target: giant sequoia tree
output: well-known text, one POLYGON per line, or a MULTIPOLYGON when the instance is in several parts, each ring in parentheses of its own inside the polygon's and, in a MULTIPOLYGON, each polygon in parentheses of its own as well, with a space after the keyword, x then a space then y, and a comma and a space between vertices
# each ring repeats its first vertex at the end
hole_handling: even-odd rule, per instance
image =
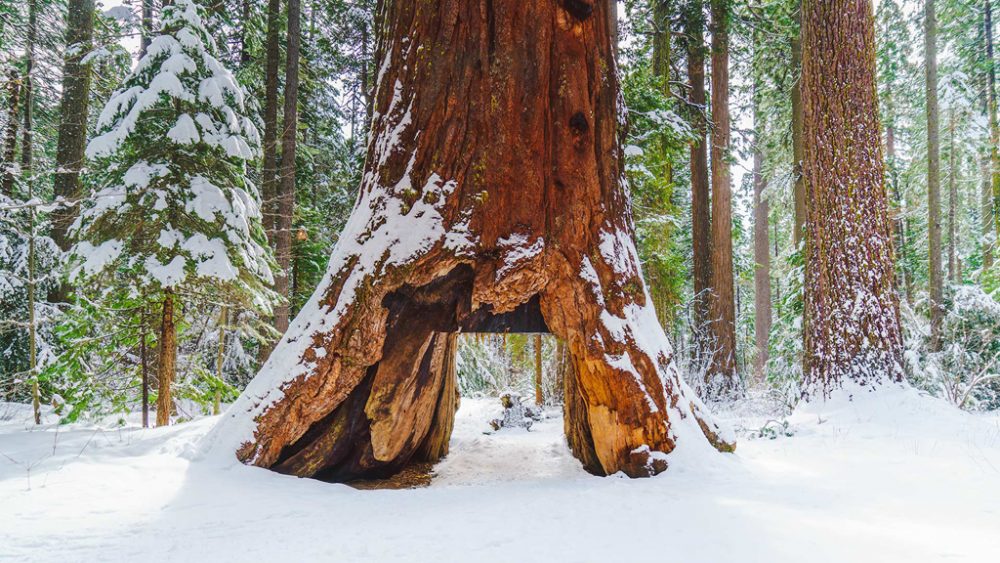
POLYGON ((847 379, 869 386, 902 378, 898 296, 893 282, 894 262, 891 227, 885 185, 875 82, 874 20, 870 0, 805 0, 803 16, 803 49, 802 94, 804 114, 804 150, 803 171, 808 201, 804 363, 806 393, 827 393, 847 379))
POLYGON ((445 0, 433 3, 390 1, 386 6, 373 128, 359 199, 331 259, 327 275, 260 372, 213 434, 216 447, 233 449, 240 460, 286 473, 335 480, 391 473, 414 459, 434 460, 446 453, 456 402, 454 391, 455 333, 460 331, 547 330, 567 342, 572 368, 566 378, 566 429, 571 448, 592 473, 646 476, 664 470, 675 447, 732 449, 679 376, 670 347, 650 304, 633 241, 632 215, 622 181, 619 93, 606 3, 587 0, 496 0, 486 3, 445 0))

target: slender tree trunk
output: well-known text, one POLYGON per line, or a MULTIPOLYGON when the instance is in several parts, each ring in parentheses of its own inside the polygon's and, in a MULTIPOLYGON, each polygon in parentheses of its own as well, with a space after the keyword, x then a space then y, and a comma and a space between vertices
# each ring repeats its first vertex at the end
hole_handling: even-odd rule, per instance
POLYGON ((251 7, 252 5, 251 0, 241 0, 241 10, 240 25, 238 30, 240 46, 240 63, 241 67, 245 67, 251 60, 251 56, 247 39, 251 31, 249 26, 249 22, 251 18, 252 11, 251 7))
MULTIPOLYGON (((35 425, 41 424, 39 372, 37 362, 37 330, 36 307, 37 276, 36 269, 36 208, 32 203, 29 208, 29 220, 27 270, 28 279, 27 284, 28 329, 29 333, 29 365, 31 381, 32 402, 35 425)), ((29 179, 28 188, 28 201, 34 200, 34 182, 29 179)))
POLYGON ((940 332, 943 319, 943 288, 940 187, 940 155, 937 59, 937 22, 935 10, 935 0, 925 0, 924 9, 924 56, 926 71, 927 162, 929 273, 929 293, 931 328, 931 350, 939 350, 941 345, 940 332))
POLYGON ((949 283, 954 284, 960 283, 959 262, 957 255, 958 231, 956 222, 957 218, 958 195, 956 178, 957 172, 955 154, 956 149, 955 142, 955 110, 952 106, 949 110, 949 147, 948 151, 949 191, 948 229, 949 233, 948 256, 948 271, 949 283))
POLYGON ((147 335, 147 310, 144 304, 141 316, 140 352, 141 368, 141 376, 142 416, 142 424, 143 428, 149 428, 149 399, 148 395, 149 391, 148 364, 147 335))
POLYGON ((228 322, 228 310, 226 306, 222 306, 220 311, 218 333, 218 342, 216 358, 216 368, 217 386, 214 394, 213 407, 213 415, 218 415, 221 411, 221 386, 224 381, 224 369, 225 348, 226 326, 228 322))
POLYGON ((693 304, 694 331, 699 356, 704 357, 709 353, 708 338, 708 322, 710 318, 711 258, 711 226, 710 193, 706 139, 706 128, 705 49, 703 37, 704 23, 702 0, 692 0, 685 18, 685 33, 687 40, 687 54, 688 74, 690 82, 689 101, 692 109, 691 122, 695 138, 690 144, 690 156, 693 274, 694 299, 693 304))
POLYGON ((755 297, 754 321, 756 352, 754 367, 754 376, 759 381, 764 380, 769 352, 769 337, 772 319, 772 311, 770 277, 770 252, 768 220, 769 216, 769 203, 763 194, 766 187, 766 181, 762 172, 763 160, 760 144, 760 132, 763 126, 758 113, 758 104, 756 99, 754 105, 755 123, 758 133, 753 159, 754 211, 754 250, 755 262, 754 275, 755 297))
POLYGON ((710 387, 718 387, 720 392, 730 392, 737 384, 735 320, 732 237, 731 181, 729 168, 730 134, 729 91, 729 32, 730 10, 729 0, 711 0, 712 28, 712 115, 713 125, 711 140, 712 223, 711 227, 712 263, 712 307, 711 312, 714 342, 713 362, 708 374, 710 387))
POLYGON ((151 41, 153 33, 153 5, 155 0, 142 0, 141 15, 140 42, 140 47, 139 58, 145 56, 151 41))
POLYGON ((175 366, 177 350, 176 331, 174 316, 174 295, 172 290, 166 289, 164 295, 162 306, 159 342, 158 389, 157 400, 157 426, 165 426, 170 424, 170 418, 173 410, 172 387, 175 376, 175 366))
POLYGON ((8 119, 4 136, 4 141, 0 174, 0 193, 8 197, 13 197, 17 165, 15 160, 17 139, 18 125, 19 102, 21 89, 21 78, 13 67, 9 72, 7 84, 8 119))
POLYGON ((25 71, 22 85, 24 97, 21 160, 21 176, 28 182, 33 182, 32 174, 33 162, 33 76, 35 61, 35 51, 37 40, 37 0, 28 0, 29 15, 25 53, 25 71))
POLYGON ((539 332, 534 335, 535 376, 535 399, 536 405, 542 406, 544 402, 543 384, 542 355, 542 336, 539 332))
MULTIPOLYGON (((59 128, 53 192, 55 197, 71 201, 80 198, 82 189, 80 177, 84 164, 84 151, 87 140, 88 106, 90 90, 91 66, 83 60, 91 52, 93 40, 94 0, 70 0, 68 4, 66 43, 59 128)), ((52 214, 51 238, 62 251, 68 250, 72 242, 68 236, 68 229, 76 217, 78 208, 75 204, 55 208, 52 214)), ((69 287, 62 287, 54 297, 61 301, 68 293, 69 287)))
POLYGON ((262 179, 262 207, 264 226, 272 247, 276 246, 275 221, 277 202, 277 151, 279 68, 280 50, 279 36, 281 0, 268 0, 265 73, 264 129, 262 142, 263 154, 262 179))
POLYGON ((803 66, 802 79, 804 151, 803 170, 808 200, 803 389, 806 397, 825 395, 849 380, 866 387, 902 379, 902 345, 897 294, 894 287, 894 259, 880 139, 876 87, 874 20, 870 0, 833 0, 822 2, 806 2, 803 17, 803 66))
POLYGON ((994 57, 992 14, 991 0, 984 0, 984 14, 985 40, 987 64, 987 80, 988 114, 990 133, 991 192, 992 202, 990 213, 993 225, 992 242, 989 250, 994 253, 1000 245, 1000 125, 998 121, 997 110, 996 65, 994 57))
POLYGON ((289 290, 289 277, 291 272, 292 250, 292 232, 295 200, 296 176, 297 114, 300 38, 300 0, 288 0, 288 35, 286 55, 282 145, 282 151, 278 200, 278 216, 276 222, 276 254, 278 269, 275 279, 275 289, 285 300, 275 308, 275 328, 283 334, 288 328, 292 296, 289 290))
POLYGON ((793 173, 794 177, 793 196, 794 215, 793 228, 793 241, 796 249, 801 248, 802 241, 806 231, 805 226, 807 214, 806 187, 802 176, 803 146, 803 109, 801 91, 802 52, 801 31, 801 24, 802 4, 800 0, 799 5, 799 28, 797 34, 791 39, 792 68, 796 78, 791 88, 791 99, 792 121, 791 127, 793 155, 793 173))

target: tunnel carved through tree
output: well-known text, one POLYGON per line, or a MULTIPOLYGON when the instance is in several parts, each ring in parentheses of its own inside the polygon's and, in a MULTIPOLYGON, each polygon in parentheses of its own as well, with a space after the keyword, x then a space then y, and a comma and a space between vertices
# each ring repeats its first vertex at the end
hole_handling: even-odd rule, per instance
POLYGON ((572 368, 566 379, 565 434, 574 453, 591 473, 649 476, 665 469, 674 448, 710 445, 727 452, 734 447, 680 377, 667 338, 658 323, 641 274, 628 196, 624 188, 619 89, 605 2, 495 0, 484 3, 446 0, 433 3, 386 1, 372 135, 358 201, 331 259, 329 272, 263 368, 219 426, 241 461, 287 473, 336 481, 389 475, 414 460, 434 461, 446 454, 457 403, 454 360, 457 332, 546 331, 566 342, 572 368))

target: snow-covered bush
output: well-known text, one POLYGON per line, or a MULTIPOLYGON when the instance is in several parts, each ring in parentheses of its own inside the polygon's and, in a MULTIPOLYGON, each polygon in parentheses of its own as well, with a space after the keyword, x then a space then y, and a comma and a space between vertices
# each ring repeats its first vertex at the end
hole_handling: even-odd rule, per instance
POLYGON ((46 294, 55 289, 60 280, 51 272, 58 272, 62 254, 51 238, 41 235, 46 229, 39 217, 40 206, 37 200, 21 201, 0 195, 0 375, 0 397, 10 400, 23 400, 30 397, 30 387, 26 382, 31 379, 29 353, 30 323, 28 290, 29 281, 34 280, 34 309, 36 366, 45 366, 53 360, 52 330, 58 315, 56 307, 46 301, 46 294))
POLYGON ((978 286, 964 285, 949 288, 945 296, 946 313, 943 321, 941 339, 944 344, 940 351, 931 351, 929 322, 904 304, 902 314, 906 342, 905 365, 910 379, 913 384, 947 400, 960 408, 989 410, 1000 409, 1000 304, 978 286))

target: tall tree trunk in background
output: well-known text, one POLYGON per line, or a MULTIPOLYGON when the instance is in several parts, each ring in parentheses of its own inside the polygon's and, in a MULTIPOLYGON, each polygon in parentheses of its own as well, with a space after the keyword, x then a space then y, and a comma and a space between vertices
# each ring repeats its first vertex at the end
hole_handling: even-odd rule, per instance
MULTIPOLYGON (((991 0, 985 0, 984 7, 985 45, 986 49, 987 77, 988 116, 990 132, 990 151, 991 195, 992 203, 990 211, 993 231, 990 237, 993 241, 989 249, 994 254, 1000 247, 1000 125, 998 121, 997 110, 996 66, 994 55, 992 12, 991 0)), ((993 254, 991 264, 997 255, 993 254)))
POLYGON ((763 196, 763 192, 766 187, 766 182, 762 173, 762 155, 759 148, 754 152, 754 244, 755 266, 754 276, 755 290, 755 340, 757 351, 754 367, 755 378, 763 380, 769 353, 769 337, 772 320, 772 312, 770 278, 770 252, 768 223, 769 213, 769 203, 763 196))
POLYGON ((534 348, 535 370, 534 378, 535 388, 535 401, 536 405, 543 405, 544 401, 543 385, 542 354, 542 334, 537 332, 534 336, 534 348))
POLYGON ((754 324, 756 351, 754 367, 754 377, 759 381, 764 380, 769 352, 769 337, 772 320, 772 312, 770 272, 769 215, 769 203, 763 193, 767 185, 763 172, 763 157, 761 145, 763 125, 759 110, 759 99, 755 88, 753 104, 755 135, 753 160, 754 213, 754 257, 755 261, 754 276, 755 297, 754 302, 754 324))
POLYGON ((33 75, 36 55, 35 51, 37 42, 37 0, 29 0, 28 7, 29 15, 25 53, 25 71, 22 84, 24 109, 23 114, 21 158, 21 177, 28 182, 35 182, 32 177, 33 159, 33 108, 34 104, 33 89, 33 75))
POLYGON ((251 32, 249 24, 252 14, 251 0, 241 0, 241 10, 240 25, 238 30, 240 46, 240 66, 245 67, 251 60, 251 55, 248 42, 248 37, 251 32))
POLYGON ((931 330, 931 350, 939 350, 941 345, 940 332, 943 319, 943 288, 940 187, 940 155, 937 57, 937 22, 935 10, 935 0, 924 0, 924 59, 926 71, 927 164, 929 271, 929 291, 931 330))
MULTIPOLYGON (((94 0, 70 0, 68 4, 66 39, 55 174, 53 190, 55 197, 70 200, 79 199, 82 191, 80 176, 84 163, 84 151, 87 139, 88 105, 90 90, 91 66, 82 60, 92 50, 94 18, 94 0)), ((51 237, 61 250, 66 251, 72 245, 67 233, 69 227, 76 218, 78 206, 73 205, 56 208, 52 214, 51 237)), ((53 298, 60 300, 65 298, 68 287, 62 287, 53 298)))
POLYGON ((139 58, 145 56, 153 35, 153 4, 155 0, 142 0, 141 15, 140 38, 140 47, 139 58))
POLYGON ((16 177, 15 172, 17 165, 15 161, 18 126, 19 103, 21 88, 21 79, 16 69, 11 68, 8 75, 6 87, 7 93, 7 110, 8 118, 3 138, 3 148, 0 173, 0 193, 8 197, 13 197, 13 190, 16 177))
MULTIPOLYGON (((664 99, 670 99, 671 57, 671 0, 656 0, 652 8, 653 36, 652 68, 654 76, 658 79, 659 92, 664 99)), ((656 213, 669 213, 673 200, 674 178, 673 165, 671 158, 672 133, 665 127, 659 138, 659 161, 662 165, 661 189, 656 198, 650 202, 651 210, 656 213)), ((660 322, 664 327, 673 324, 673 313, 676 303, 670 289, 669 276, 664 276, 659 268, 647 272, 647 280, 660 322)), ((656 227, 656 232, 650 234, 663 245, 668 244, 673 234, 673 225, 668 220, 656 227)))
POLYGON ((948 164, 949 198, 948 221, 949 238, 948 249, 948 273, 949 283, 956 284, 960 282, 959 263, 957 254, 958 236, 956 217, 958 203, 957 178, 955 152, 955 112, 954 107, 949 107, 949 123, 948 127, 949 135, 948 164))
POLYGON ((140 319, 141 324, 140 339, 140 362, 141 374, 142 428, 149 428, 149 392, 147 334, 147 308, 144 304, 140 319))
MULTIPOLYGON (((281 14, 281 0, 268 0, 267 11, 267 26, 265 50, 265 78, 264 129, 262 141, 263 160, 261 181, 262 203, 262 219, 268 240, 273 250, 277 248, 276 231, 276 220, 278 185, 278 162, 277 157, 279 68, 280 50, 279 33, 281 14)), ((261 361, 265 360, 272 349, 271 344, 260 347, 261 361)))
POLYGON ((806 2, 803 17, 803 67, 804 151, 803 170, 809 204, 805 293, 804 372, 803 390, 806 396, 826 395, 849 379, 865 387, 902 379, 902 348, 898 296, 894 287, 894 258, 880 138, 876 88, 874 21, 870 0, 831 0, 822 2, 806 2))
POLYGON ((455 352, 446 344, 458 332, 546 331, 566 341, 575 370, 566 379, 569 447, 596 473, 647 476, 665 470, 670 451, 699 446, 704 438, 723 450, 732 449, 679 378, 669 343, 650 305, 635 248, 627 195, 620 181, 624 157, 619 143, 618 78, 608 19, 609 3, 441 0, 433 3, 390 1, 370 147, 358 201, 330 261, 330 270, 295 329, 284 340, 216 430, 219 447, 230 448, 244 461, 286 473, 333 480, 392 473, 413 460, 437 460, 439 449, 424 446, 447 443, 448 433, 436 430, 454 416, 455 400, 446 383, 455 352), (253 435, 232 432, 249 424, 253 435), (305 318, 324 320, 306 328, 305 318))
POLYGON ((167 289, 164 294, 161 313, 161 322, 159 338, 159 352, 157 406, 157 426, 168 426, 173 409, 172 388, 175 377, 177 348, 176 331, 174 316, 174 295, 172 290, 167 289))
POLYGON ((276 245, 275 230, 278 184, 277 156, 278 106, 280 43, 279 37, 281 0, 268 0, 267 15, 267 33, 266 38, 264 128, 262 143, 263 154, 262 177, 262 211, 264 224, 268 239, 273 247, 276 245))
POLYGON ((737 383, 732 231, 731 182, 729 166, 730 150, 729 75, 729 37, 730 7, 729 0, 711 0, 712 31, 712 72, 711 81, 712 113, 711 154, 712 216, 711 235, 712 257, 712 282, 711 317, 714 341, 713 362, 707 375, 711 387, 717 387, 724 393, 733 390, 737 383))
POLYGON ((278 269, 275 278, 275 289, 285 300, 275 308, 275 328, 283 333, 288 329, 292 297, 289 288, 289 279, 292 256, 292 232, 295 199, 296 179, 297 113, 300 41, 300 0, 288 0, 288 31, 286 55, 283 118, 282 149, 278 191, 278 211, 276 221, 276 254, 278 269))
POLYGON ((693 272, 694 301, 692 305, 696 348, 702 358, 710 353, 708 345, 710 311, 711 271, 711 230, 710 191, 706 139, 706 127, 705 50, 703 32, 705 24, 701 0, 693 0, 689 5, 685 20, 685 33, 687 45, 687 64, 690 83, 689 98, 691 109, 691 123, 695 138, 690 144, 690 158, 693 272))
POLYGON ((803 145, 803 111, 801 91, 802 49, 801 35, 803 3, 799 2, 799 28, 797 33, 791 40, 792 67, 796 77, 791 89, 791 99, 792 121, 791 127, 793 156, 793 174, 794 178, 793 197, 794 216, 793 221, 793 241, 796 249, 801 248, 802 240, 805 234, 805 225, 807 213, 806 190, 802 175, 803 145))

